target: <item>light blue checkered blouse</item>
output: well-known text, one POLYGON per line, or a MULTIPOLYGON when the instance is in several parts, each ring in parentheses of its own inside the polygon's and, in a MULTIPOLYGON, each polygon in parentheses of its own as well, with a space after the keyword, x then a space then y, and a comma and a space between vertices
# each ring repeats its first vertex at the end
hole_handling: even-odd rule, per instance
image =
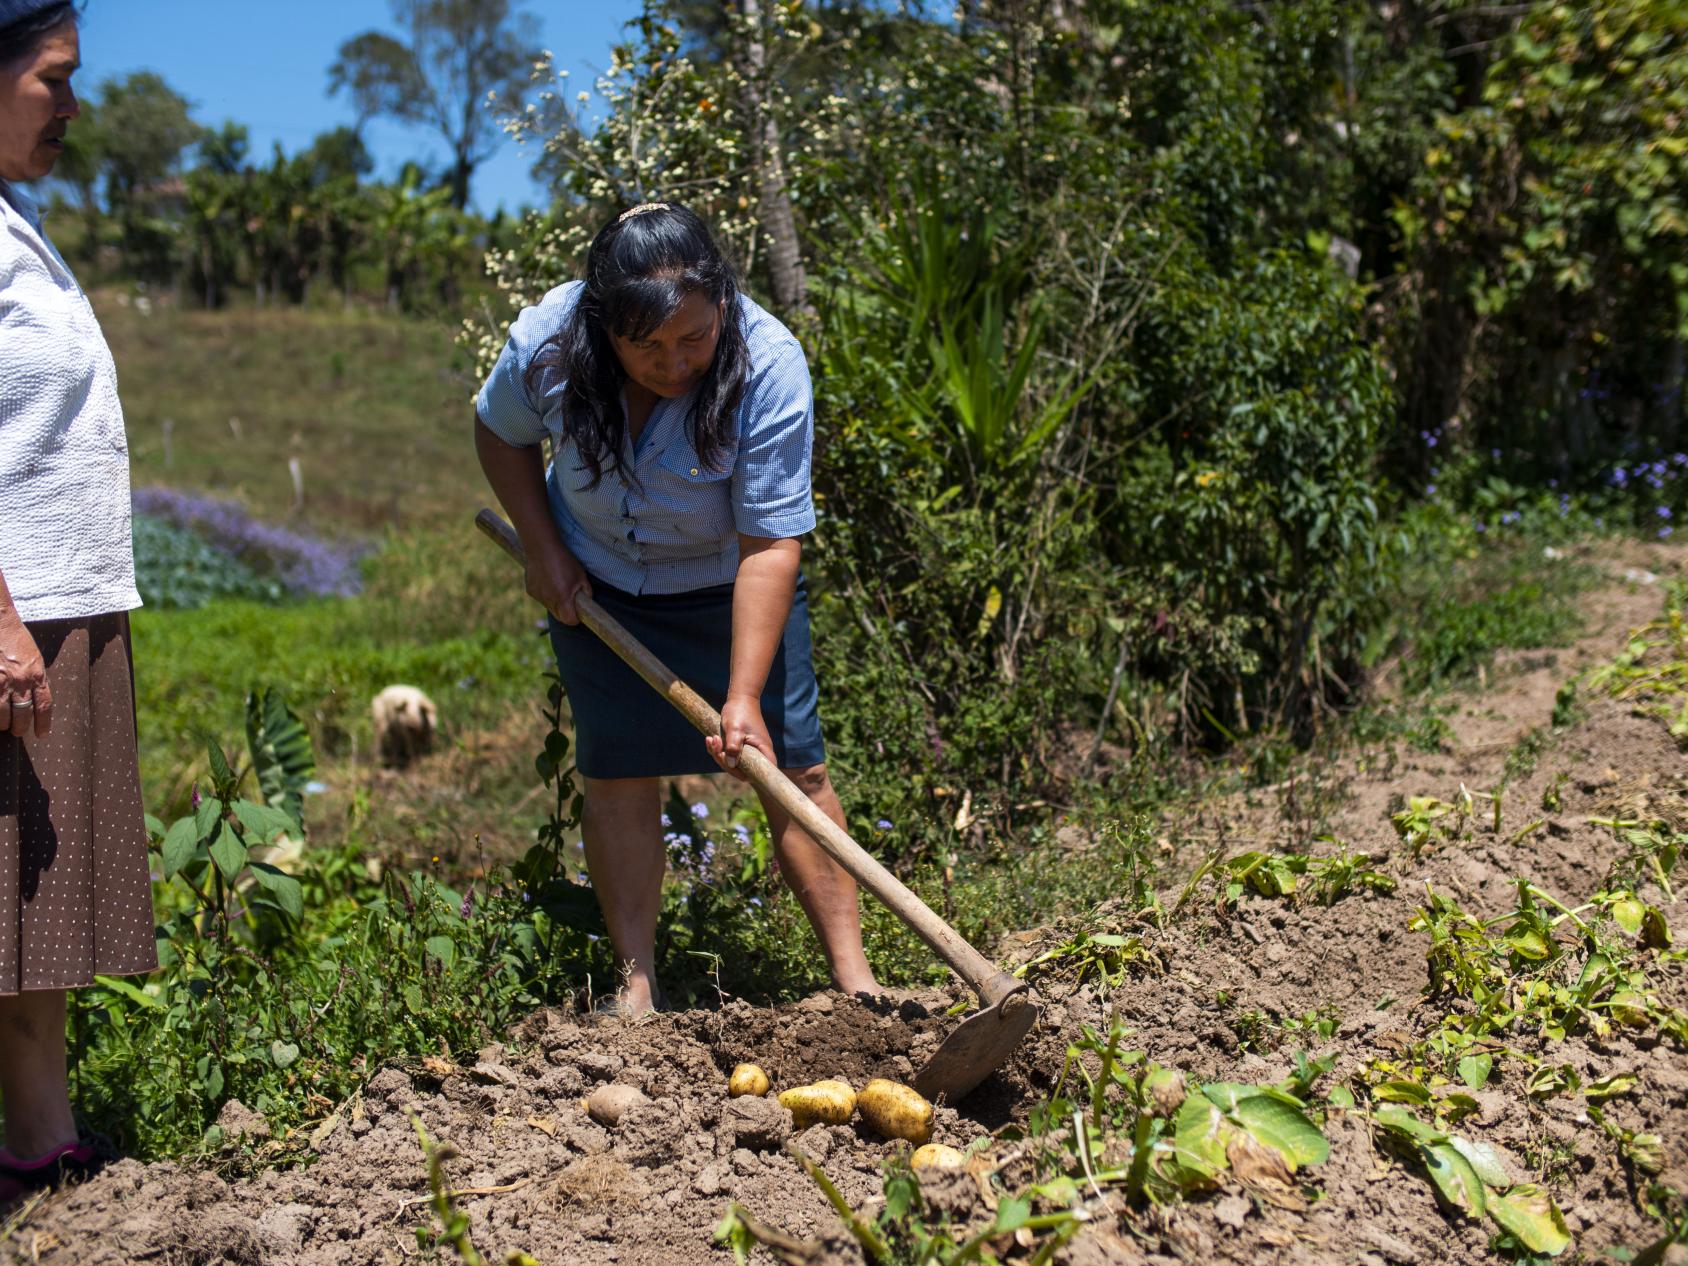
POLYGON ((733 581, 738 567, 738 535, 785 538, 803 535, 816 525, 809 480, 814 416, 810 378, 801 345, 777 319, 741 295, 738 308, 748 344, 750 372, 732 436, 713 470, 699 459, 684 426, 693 395, 658 402, 631 453, 624 447, 622 472, 608 473, 591 489, 574 441, 564 436, 561 402, 564 379, 554 369, 541 372, 530 391, 528 372, 541 346, 559 330, 573 310, 583 283, 574 282, 550 291, 537 306, 525 309, 511 327, 508 343, 477 398, 478 418, 504 442, 526 448, 551 439, 553 458, 547 472, 548 501, 563 542, 592 576, 631 593, 676 593, 733 581))

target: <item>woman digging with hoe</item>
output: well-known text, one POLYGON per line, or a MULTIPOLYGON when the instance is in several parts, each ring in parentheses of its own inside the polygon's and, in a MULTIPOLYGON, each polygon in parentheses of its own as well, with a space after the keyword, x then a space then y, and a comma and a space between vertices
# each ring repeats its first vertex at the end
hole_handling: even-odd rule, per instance
MULTIPOLYGON (((809 481, 814 409, 803 349, 785 327, 739 292, 734 274, 701 218, 678 204, 652 203, 625 212, 597 233, 582 281, 556 288, 514 322, 508 344, 477 398, 476 445, 481 464, 527 553, 527 590, 553 612, 551 638, 574 718, 577 765, 585 784, 582 832, 588 868, 624 978, 614 1009, 635 1017, 662 1006, 654 944, 666 858, 660 823, 660 778, 735 768, 746 744, 760 749, 835 823, 845 822, 824 763, 799 538, 815 526, 809 481), (591 596, 722 713, 722 734, 704 740, 577 618, 575 595, 591 596), (539 446, 549 435, 554 456, 547 470, 539 446)), ((835 986, 849 993, 879 992, 862 950, 855 883, 777 804, 763 798, 781 869, 819 936, 835 986)))
POLYGON ((79 1141, 67 1091, 66 989, 92 984, 95 976, 141 973, 156 967, 146 839, 138 781, 127 611, 141 604, 134 585, 127 444, 112 358, 85 295, 45 236, 36 204, 15 185, 47 177, 62 152, 66 128, 79 111, 70 80, 80 61, 76 10, 70 2, 0 0, 0 1092, 7 1144, 0 1152, 0 1204, 94 1161, 93 1148, 79 1141))

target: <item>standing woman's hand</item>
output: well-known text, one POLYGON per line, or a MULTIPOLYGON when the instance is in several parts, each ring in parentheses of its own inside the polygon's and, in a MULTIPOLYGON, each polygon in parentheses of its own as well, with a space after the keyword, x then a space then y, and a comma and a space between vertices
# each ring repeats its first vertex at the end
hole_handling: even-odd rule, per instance
POLYGON ((51 727, 52 697, 44 660, 31 634, 14 612, 0 617, 0 732, 22 738, 32 733, 37 737, 45 735, 51 727))
POLYGON ((750 696, 729 696, 721 709, 722 735, 705 737, 706 748, 722 769, 741 781, 749 781, 739 767, 740 754, 745 745, 759 749, 771 762, 775 761, 774 748, 760 709, 760 699, 750 696))
POLYGON ((576 595, 583 594, 590 597, 592 593, 590 581, 584 569, 569 551, 559 544, 556 548, 529 552, 525 580, 527 593, 538 600, 564 624, 571 626, 580 623, 575 603, 576 595))

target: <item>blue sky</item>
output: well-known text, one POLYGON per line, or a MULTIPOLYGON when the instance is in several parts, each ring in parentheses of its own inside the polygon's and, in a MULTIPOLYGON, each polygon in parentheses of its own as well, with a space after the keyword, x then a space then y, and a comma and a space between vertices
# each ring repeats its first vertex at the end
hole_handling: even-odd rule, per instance
MULTIPOLYGON (((355 122, 355 111, 346 96, 327 97, 327 72, 342 41, 371 28, 398 34, 386 0, 88 0, 83 19, 83 69, 76 80, 81 91, 90 92, 104 79, 138 70, 154 70, 193 104, 196 121, 214 126, 229 118, 249 127, 254 160, 265 161, 277 141, 291 154, 331 127, 355 122)), ((640 10, 639 0, 517 0, 540 24, 540 44, 553 52, 557 64, 585 87, 607 66, 610 46, 619 38, 622 25, 640 10)), ((527 176, 531 158, 506 141, 497 155, 476 171, 472 201, 483 212, 543 202, 543 192, 527 176)), ((377 177, 390 177, 409 158, 441 163, 446 147, 425 131, 373 119, 364 136, 377 162, 377 177)))

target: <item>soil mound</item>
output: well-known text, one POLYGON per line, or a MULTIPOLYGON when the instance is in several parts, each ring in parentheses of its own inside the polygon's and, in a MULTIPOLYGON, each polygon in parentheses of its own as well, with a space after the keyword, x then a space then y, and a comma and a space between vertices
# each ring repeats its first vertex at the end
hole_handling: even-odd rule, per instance
MULTIPOLYGON (((824 1077, 908 1079, 952 1023, 944 1013, 961 995, 932 992, 874 1002, 826 993, 772 1009, 732 1002, 720 1009, 625 1020, 541 1012, 463 1068, 438 1060, 382 1071, 313 1136, 309 1164, 224 1178, 213 1164, 119 1164, 16 1215, 1 1252, 48 1266, 144 1262, 333 1266, 418 1259, 418 1226, 432 1226, 428 1168, 414 1122, 455 1156, 443 1165, 478 1250, 491 1262, 522 1252, 544 1264, 617 1262, 670 1266, 728 1259, 711 1234, 732 1201, 803 1243, 780 1260, 864 1261, 822 1192, 783 1148, 790 1137, 856 1209, 877 1207, 885 1159, 897 1148, 861 1126, 815 1126, 793 1136, 785 1111, 726 1099, 726 1075, 741 1060, 761 1064, 778 1088, 824 1077), (638 1091, 612 1128, 596 1123, 585 1101, 606 1083, 638 1091)), ((1276 1083, 1293 1073, 1296 1056, 1334 1061, 1315 1084, 1314 1098, 1412 1050, 1449 1015, 1448 1000, 1428 997, 1427 937, 1409 926, 1433 889, 1487 920, 1514 910, 1522 877, 1573 906, 1590 898, 1630 856, 1620 821, 1688 824, 1688 767, 1664 726, 1613 700, 1591 699, 1575 726, 1549 728, 1557 687, 1587 664, 1618 652, 1628 628, 1658 614, 1657 587, 1619 584, 1590 600, 1605 617, 1578 648, 1503 662, 1450 720, 1452 736, 1439 753, 1367 751, 1278 790, 1239 795, 1203 814, 1208 836, 1190 843, 1165 823, 1186 864, 1247 852, 1363 855, 1394 882, 1315 895, 1232 892, 1217 864, 1183 894, 1163 891, 1164 920, 1117 902, 1080 921, 1010 937, 1007 956, 1028 965, 1081 930, 1111 932, 1110 953, 1029 968, 1047 1004, 1042 1023, 1011 1062, 959 1105, 939 1104, 933 1140, 962 1148, 1026 1119, 1061 1077, 1070 1044, 1119 1014, 1146 1057, 1204 1082, 1276 1083), (1431 840, 1410 848, 1390 820, 1416 795, 1448 802, 1506 783, 1497 817, 1490 800, 1431 840)), ((1688 1056, 1664 1031, 1615 1025, 1607 1036, 1519 1036, 1458 1127, 1467 1139, 1488 1146, 1513 1181, 1543 1183, 1557 1202, 1584 1261, 1647 1245, 1660 1226, 1639 1209, 1651 1184, 1688 1192, 1688 1056), (1635 1088, 1604 1101, 1602 1127, 1583 1094, 1545 1092, 1530 1077, 1545 1066, 1571 1085, 1629 1073, 1635 1088), (1638 1173, 1613 1131, 1662 1139, 1657 1174, 1638 1173)), ((1286 1196, 1229 1176, 1215 1192, 1174 1209, 1129 1209, 1110 1196, 1053 1260, 1077 1266, 1187 1263, 1494 1263, 1493 1225, 1442 1210, 1423 1176, 1358 1113, 1330 1108, 1324 1129, 1331 1156, 1286 1196)), ((960 1227, 988 1222, 997 1198, 1031 1176, 1025 1149, 998 1134, 966 1170, 926 1175, 922 1198, 960 1227)), ((1650 983, 1662 1007, 1688 1008, 1688 968, 1666 955, 1650 983)), ((1636 895, 1659 908, 1679 945, 1688 928, 1674 894, 1643 882, 1636 895)), ((1007 1261, 1031 1257, 1007 1235, 994 1248, 1007 1261)), ((1654 574, 1679 565, 1656 551, 1647 560, 1654 574)))

